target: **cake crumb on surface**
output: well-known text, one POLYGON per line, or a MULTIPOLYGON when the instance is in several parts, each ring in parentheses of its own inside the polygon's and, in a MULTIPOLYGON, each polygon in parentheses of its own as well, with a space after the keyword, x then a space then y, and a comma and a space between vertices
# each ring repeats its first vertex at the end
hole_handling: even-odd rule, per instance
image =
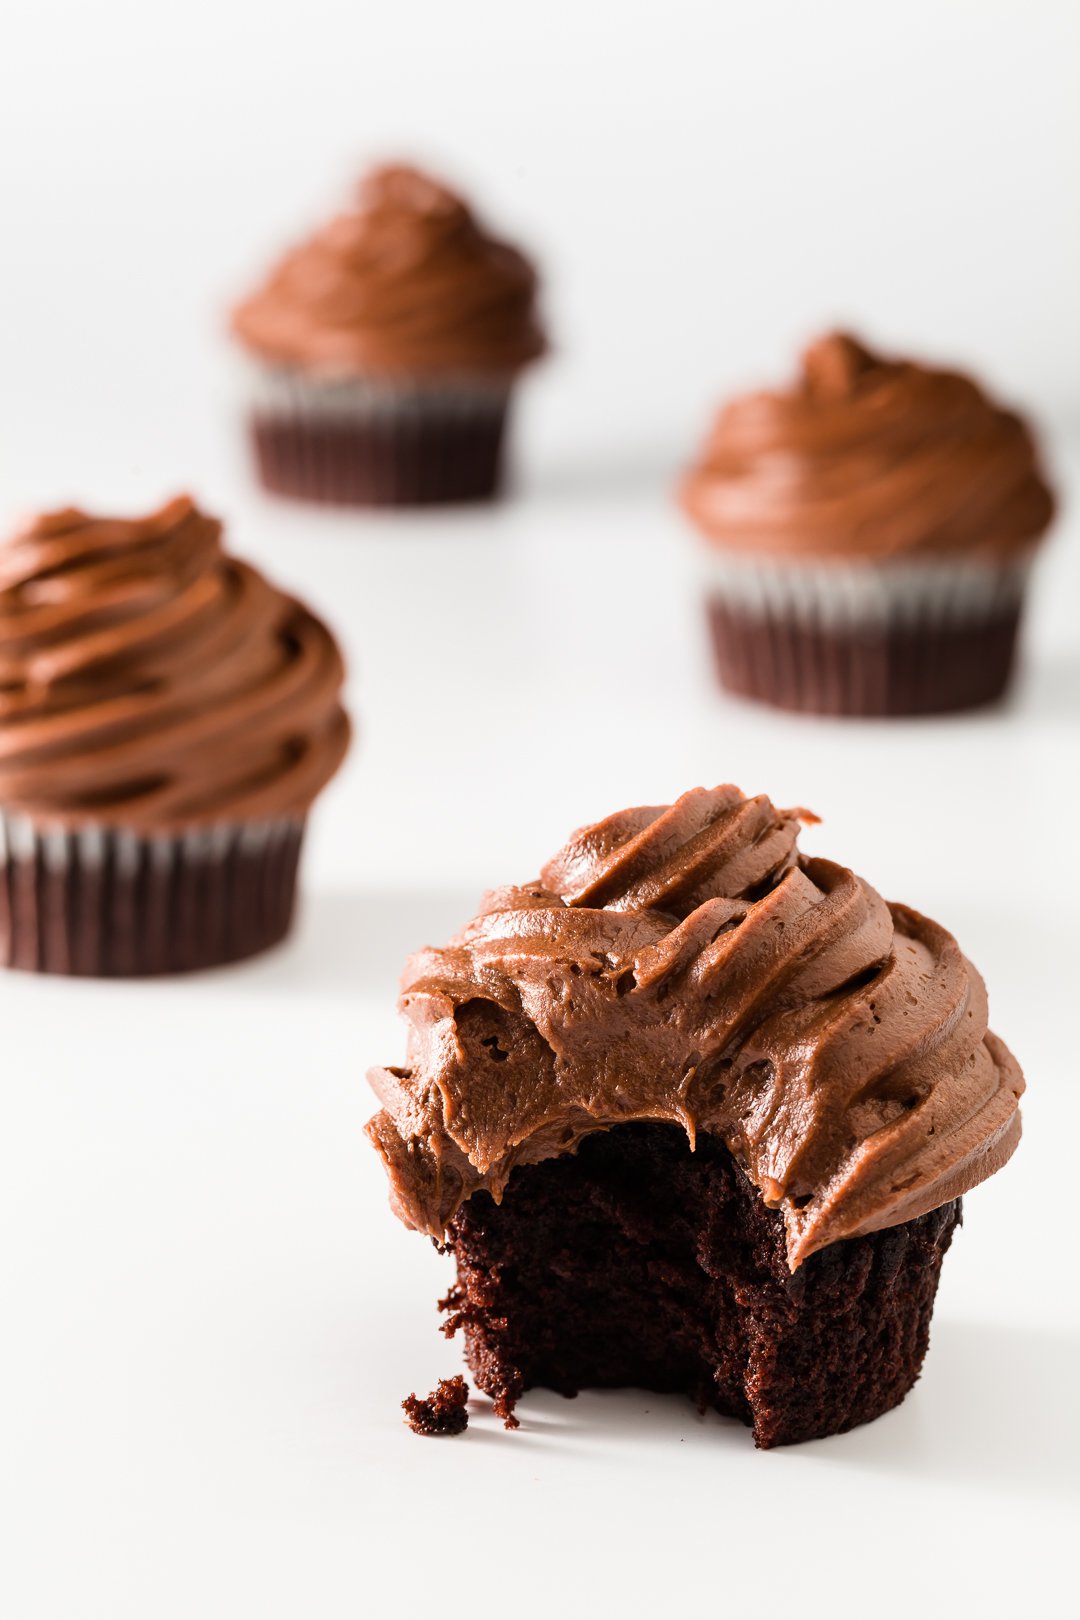
POLYGON ((423 1400, 412 1393, 401 1403, 406 1415, 406 1421, 414 1433, 429 1436, 456 1435, 464 1432, 468 1423, 467 1403, 469 1387, 463 1376, 457 1374, 449 1380, 439 1380, 436 1390, 423 1400))

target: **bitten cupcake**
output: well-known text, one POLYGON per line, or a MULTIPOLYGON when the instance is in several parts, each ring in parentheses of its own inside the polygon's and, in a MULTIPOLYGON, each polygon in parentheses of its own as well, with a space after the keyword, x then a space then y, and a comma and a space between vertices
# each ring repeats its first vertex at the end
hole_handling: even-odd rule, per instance
POLYGON ((1030 563, 1055 509, 1029 429, 1020 417, 998 406, 969 378, 910 362, 878 358, 851 337, 835 333, 814 344, 803 358, 801 377, 789 391, 760 393, 736 400, 721 412, 697 464, 682 483, 682 504, 708 541, 708 605, 719 679, 733 692, 783 707, 822 714, 903 715, 962 709, 997 700, 1009 684, 1030 563))
POLYGON ((383 1106, 368 1128, 389 1174, 394 1209, 406 1224, 444 1244, 456 1260, 458 1283, 445 1303, 478 1383, 508 1422, 524 1389, 628 1386, 685 1394, 751 1426, 758 1446, 776 1446, 847 1430, 895 1407, 915 1383, 923 1360, 942 1259, 960 1222, 960 1196, 1003 1166, 1019 1142, 1022 1075, 1007 1047, 988 1030, 985 985, 946 929, 901 905, 890 905, 849 869, 797 851, 799 811, 783 811, 729 786, 689 792, 673 805, 630 809, 579 831, 532 883, 489 893, 478 914, 444 949, 424 949, 405 967, 401 1007, 410 1028, 406 1063, 369 1076, 383 1106))
POLYGON ((332 635, 312 613, 221 548, 221 526, 182 496, 143 520, 96 518, 71 509, 40 518, 0 549, 0 961, 11 967, 67 974, 134 976, 203 968, 249 956, 278 942, 289 929, 307 809, 344 759, 350 729, 339 700, 344 667, 332 635))
POLYGON ((495 495, 501 481, 505 428, 512 389, 521 371, 546 349, 537 314, 537 279, 531 264, 517 249, 488 235, 464 201, 443 185, 411 167, 379 167, 362 182, 355 206, 287 255, 261 288, 235 310, 232 330, 250 357, 250 422, 262 482, 271 491, 312 500, 363 505, 405 505, 479 500, 495 495))

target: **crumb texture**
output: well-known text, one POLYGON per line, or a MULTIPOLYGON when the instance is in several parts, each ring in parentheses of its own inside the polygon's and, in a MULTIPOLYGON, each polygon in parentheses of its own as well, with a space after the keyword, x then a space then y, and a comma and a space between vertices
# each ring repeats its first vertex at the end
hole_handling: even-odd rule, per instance
POLYGON ((585 1139, 576 1154, 516 1171, 500 1206, 483 1192, 464 1205, 452 1222, 449 1244, 457 1262, 458 1284, 443 1303, 448 1335, 463 1329, 469 1367, 510 1426, 517 1400, 528 1387, 545 1386, 569 1396, 589 1387, 631 1387, 681 1394, 751 1426, 757 1446, 767 1448, 847 1431, 897 1406, 916 1381, 928 1344, 930 1319, 943 1257, 961 1217, 959 1199, 902 1225, 834 1244, 813 1256, 793 1275, 787 1266, 783 1218, 767 1206, 722 1143, 705 1136, 691 1154, 684 1134, 672 1126, 634 1124, 585 1139))
POLYGON ((414 1433, 426 1436, 458 1435, 464 1432, 468 1424, 467 1402, 469 1387, 463 1376, 456 1375, 450 1379, 439 1381, 436 1390, 425 1399, 420 1399, 413 1392, 401 1403, 406 1415, 406 1421, 414 1433))

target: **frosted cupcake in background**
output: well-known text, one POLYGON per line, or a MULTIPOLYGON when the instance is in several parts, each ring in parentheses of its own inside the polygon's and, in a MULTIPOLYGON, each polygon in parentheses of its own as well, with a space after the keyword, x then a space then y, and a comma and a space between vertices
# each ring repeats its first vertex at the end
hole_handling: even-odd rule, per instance
POLYGON ((299 855, 308 809, 345 757, 350 728, 338 697, 345 672, 330 631, 307 609, 221 549, 221 527, 183 496, 143 520, 98 519, 70 509, 41 518, 0 548, 0 960, 9 967, 69 974, 132 976, 202 968, 251 955, 281 940, 291 923, 299 855))
POLYGON ((758 392, 722 409, 698 462, 682 482, 681 503, 708 543, 708 606, 719 677, 730 691, 786 708, 823 714, 902 715, 964 709, 1000 698, 1012 672, 1025 589, 1035 551, 1055 510, 1031 435, 1022 418, 994 404, 973 381, 961 375, 877 357, 848 335, 832 334, 815 343, 803 357, 801 377, 788 392, 758 392))
POLYGON ((432 178, 405 166, 375 169, 360 186, 356 205, 288 254, 261 288, 233 312, 233 332, 250 357, 250 420, 261 480, 270 491, 311 500, 366 505, 405 505, 477 500, 494 496, 500 484, 506 421, 513 387, 522 369, 543 354, 545 343, 536 312, 537 278, 523 254, 486 233, 463 200, 432 178))

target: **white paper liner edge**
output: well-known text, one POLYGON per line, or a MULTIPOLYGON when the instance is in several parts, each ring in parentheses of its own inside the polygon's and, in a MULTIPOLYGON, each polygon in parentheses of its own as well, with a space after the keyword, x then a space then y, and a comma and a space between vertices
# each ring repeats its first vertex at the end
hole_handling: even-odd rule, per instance
POLYGON ((313 376, 296 370, 249 363, 240 369, 240 386, 247 411, 258 417, 299 419, 303 421, 363 422, 440 417, 458 422, 471 419, 486 420, 505 411, 514 379, 451 377, 433 379, 313 376))
POLYGON ((764 561, 734 553, 699 549, 702 584, 709 598, 753 618, 790 621, 826 628, 874 626, 908 627, 989 622, 1015 611, 1022 599, 1034 558, 1033 551, 1005 562, 976 561, 965 557, 850 563, 841 561, 799 562, 764 561))
POLYGON ((76 859, 81 869, 101 868, 111 853, 115 871, 134 873, 138 868, 143 850, 156 867, 167 870, 182 857, 186 864, 212 864, 222 862, 235 850, 245 855, 262 853, 282 843, 304 826, 304 817, 279 817, 253 822, 202 827, 175 834, 143 834, 93 823, 73 830, 25 814, 0 811, 0 861, 28 861, 40 853, 49 870, 63 871, 76 859))

